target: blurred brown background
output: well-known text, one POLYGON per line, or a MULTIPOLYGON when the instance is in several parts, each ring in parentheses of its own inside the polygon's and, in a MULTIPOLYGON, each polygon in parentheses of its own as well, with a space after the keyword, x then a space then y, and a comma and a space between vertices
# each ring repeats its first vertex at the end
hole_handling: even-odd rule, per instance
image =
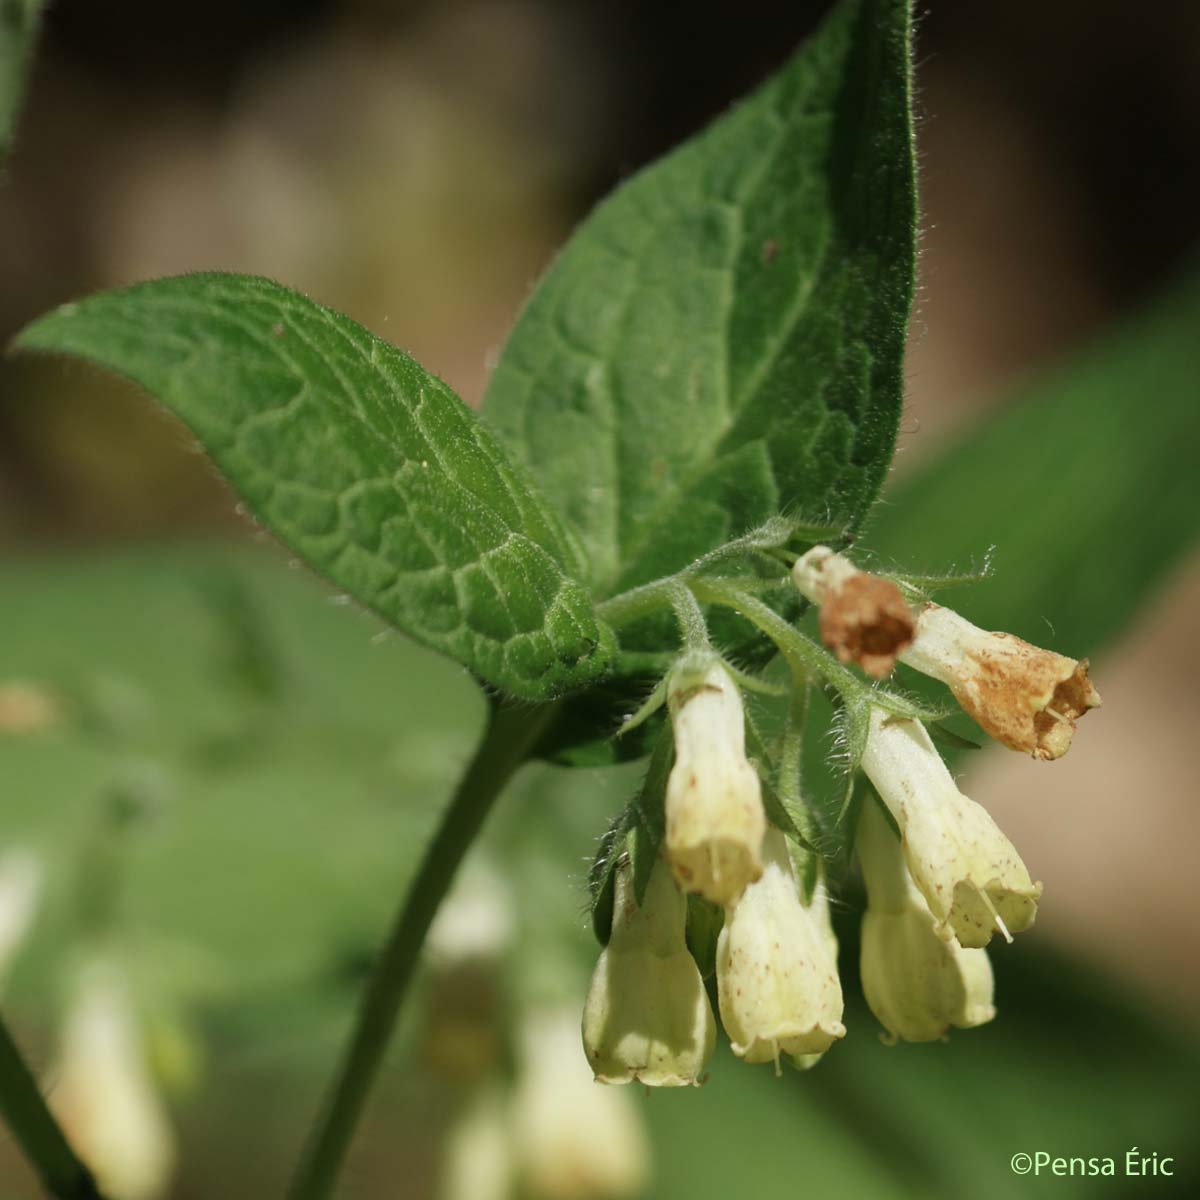
MULTIPOLYGON (((0 332, 5 338, 41 310, 82 293, 166 273, 214 267, 268 274, 342 309, 404 347, 477 404, 492 360, 527 290, 574 224, 611 185, 717 113, 787 56, 827 6, 774 0, 678 4, 612 0, 212 0, 205 4, 60 0, 51 7, 16 148, 0 197, 0 332)), ((909 398, 897 471, 908 471, 1003 398, 1011 384, 1135 307, 1178 269, 1200 234, 1200 5, 1168 0, 1134 10, 1113 0, 1055 0, 1033 6, 938 0, 922 7, 919 42, 923 226, 922 288, 913 327, 909 398)), ((1195 561, 1098 672, 1106 706, 1083 726, 1077 753, 1048 772, 989 754, 972 781, 973 795, 994 808, 1040 879, 1053 880, 1038 928, 1143 986, 1154 1004, 1194 1018, 1200 923, 1188 873, 1200 829, 1189 750, 1197 719, 1199 569, 1195 561)), ((7 549, 221 531, 246 536, 228 492, 179 429, 143 400, 78 368, 38 362, 0 365, 0 537, 7 549)))

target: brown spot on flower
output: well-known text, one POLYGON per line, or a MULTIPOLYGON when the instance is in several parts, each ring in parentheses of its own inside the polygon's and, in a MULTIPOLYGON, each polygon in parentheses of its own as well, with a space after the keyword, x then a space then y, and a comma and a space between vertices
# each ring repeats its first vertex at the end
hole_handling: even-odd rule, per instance
POLYGON ((826 596, 820 612, 819 631, 823 642, 843 663, 855 662, 868 674, 881 679, 891 674, 899 652, 913 640, 915 628, 913 615, 898 586, 889 580, 863 572, 852 575, 826 596))
POLYGON ((1092 708, 1099 706, 1102 700, 1089 678, 1087 660, 1076 661, 1037 647, 1014 636, 996 634, 990 648, 978 650, 972 657, 976 668, 952 687, 957 700, 987 733, 1006 746, 1041 760, 1054 760, 1065 754, 1071 745, 1077 720, 1092 708))

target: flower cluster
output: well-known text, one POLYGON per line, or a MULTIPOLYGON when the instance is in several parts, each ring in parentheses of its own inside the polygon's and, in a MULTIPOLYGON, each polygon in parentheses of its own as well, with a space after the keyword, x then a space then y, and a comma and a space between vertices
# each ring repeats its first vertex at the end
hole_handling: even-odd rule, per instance
MULTIPOLYGON (((613 930, 593 975, 583 1018, 583 1047, 599 1082, 674 1086, 699 1083, 716 1040, 710 997, 687 940, 688 905, 714 906, 724 917, 715 945, 715 1004, 734 1053, 747 1062, 811 1066, 844 1034, 842 993, 823 865, 776 797, 764 808, 764 782, 786 783, 747 757, 747 723, 735 672, 708 646, 687 650, 667 675, 665 692, 675 756, 662 795, 662 846, 650 869, 635 870, 627 851, 612 866, 613 930)), ((854 766, 874 789, 860 804, 855 845, 867 895, 861 938, 861 974, 866 1001, 891 1040, 923 1042, 988 1022, 994 1016, 992 970, 985 949, 996 933, 1008 940, 1033 924, 1041 891, 1012 845, 984 808, 962 794, 936 749, 915 703, 863 682, 836 665, 825 673, 855 706, 854 766)), ((819 608, 820 637, 842 664, 855 663, 876 680, 886 677, 900 661, 945 683, 964 709, 1002 744, 1044 760, 1060 757, 1069 746, 1077 720, 1100 702, 1086 666, 1002 633, 986 633, 951 611, 928 602, 914 610, 896 582, 858 569, 848 558, 819 545, 796 561, 791 575, 799 591, 819 608)), ((758 607, 762 627, 777 634, 782 621, 758 607)), ((798 688, 807 687, 795 652, 790 659, 798 688)))

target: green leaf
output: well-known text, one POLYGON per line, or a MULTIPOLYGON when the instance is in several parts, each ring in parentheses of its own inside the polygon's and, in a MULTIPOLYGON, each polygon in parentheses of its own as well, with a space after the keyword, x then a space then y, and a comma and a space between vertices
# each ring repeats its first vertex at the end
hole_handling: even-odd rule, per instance
POLYGON ((610 935, 613 912, 615 869, 622 853, 628 852, 632 859, 636 901, 642 902, 665 831, 664 799, 667 781, 674 758, 674 745, 669 725, 664 725, 658 736, 644 776, 635 795, 613 819, 601 840, 589 873, 589 888, 593 929, 599 943, 606 944, 610 935))
POLYGON ((767 84, 700 135, 620 187, 583 225, 534 293, 506 347, 485 402, 485 419, 539 480, 581 541, 598 594, 620 591, 676 569, 781 511, 803 512, 853 527, 875 497, 892 454, 901 401, 901 363, 913 286, 915 213, 910 78, 910 14, 907 0, 843 0, 809 43, 767 84))
POLYGON ((30 55, 39 28, 43 4, 42 0, 0 0, 0 169, 8 156, 13 131, 22 99, 30 55))
POLYGON ((59 351, 92 360, 142 384, 186 422, 265 525, 316 569, 415 639, 460 661, 487 682, 523 698, 538 699, 590 682, 608 669, 613 639, 595 616, 589 597, 573 577, 576 557, 553 514, 529 481, 449 388, 396 348, 337 313, 265 279, 208 273, 157 281, 65 306, 32 324, 16 341, 20 348, 59 351))

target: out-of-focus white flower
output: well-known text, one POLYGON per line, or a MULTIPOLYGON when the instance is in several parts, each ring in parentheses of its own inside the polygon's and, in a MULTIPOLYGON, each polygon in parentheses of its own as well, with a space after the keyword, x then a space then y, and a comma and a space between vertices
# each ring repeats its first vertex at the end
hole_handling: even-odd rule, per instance
POLYGON ((988 734, 1006 746, 1046 761, 1061 757, 1069 749, 1078 719, 1102 701, 1089 677, 1087 660, 1074 660, 1037 647, 1009 633, 983 631, 950 609, 929 603, 920 611, 914 641, 899 654, 902 662, 947 684, 960 704, 988 734))
POLYGON ((526 1019, 521 1040, 521 1062, 513 1103, 514 1138, 523 1186, 538 1200, 622 1200, 645 1191, 649 1173, 649 1146, 629 1089, 608 1087, 595 1082, 580 1044, 578 1012, 573 1008, 535 1011, 526 1019))
POLYGON ((642 906, 637 906, 632 870, 627 855, 616 866, 612 933, 593 974, 582 1019, 585 1052, 598 1081, 606 1083, 640 1082, 649 1086, 680 1086, 697 1083, 715 1046, 715 1022, 701 975, 686 946, 687 903, 661 857, 652 868, 642 906))
POLYGON ((858 569, 849 559, 824 546, 815 546, 795 562, 792 574, 798 590, 810 601, 820 606, 819 630, 822 640, 842 662, 854 662, 876 678, 884 678, 892 671, 899 653, 914 637, 914 618, 901 590, 894 582, 858 569))
POLYGON ((504 1099, 497 1088, 485 1088, 475 1098, 448 1134, 444 1152, 441 1183, 441 1200, 509 1200, 514 1176, 511 1131, 504 1099))
POLYGON ((939 937, 928 904, 912 882, 897 838, 874 801, 868 800, 861 813, 856 843, 868 896, 868 907, 862 922, 861 973, 866 1002, 893 1041, 926 1042, 942 1038, 950 1027, 971 1028, 994 1018, 992 969, 985 949, 963 949, 956 940, 939 937))
POLYGON ((58 1062, 50 1080, 50 1103, 74 1148, 93 1171, 102 1191, 113 1200, 154 1200, 165 1192, 175 1163, 175 1139, 147 1067, 138 1026, 123 974, 109 961, 93 961, 80 972, 76 995, 66 1017, 58 1062))
POLYGON ((728 904, 740 896, 746 885, 761 875, 761 844, 766 825, 759 778, 745 755, 744 713, 736 683, 714 655, 690 653, 673 668, 668 684, 668 704, 673 726, 676 759, 668 780, 665 800, 667 857, 676 878, 686 891, 695 892, 716 904, 728 904))
POLYGON ((802 1058, 820 1054, 846 1032, 842 1022, 843 1000, 836 962, 836 948, 823 898, 814 906, 802 904, 784 835, 774 827, 768 829, 763 845, 763 874, 728 911, 717 946, 717 976, 720 1014, 735 1053, 750 1063, 778 1062, 781 1054, 802 1058))
POLYGON ((432 961, 441 966, 497 958, 503 954, 511 942, 515 923, 511 892, 505 880, 483 862, 473 862, 468 866, 438 911, 426 938, 425 951, 432 961))
POLYGON ((9 966, 23 943, 35 916, 43 875, 41 862, 32 852, 22 849, 12 849, 0 856, 0 983, 2 983, 9 966))
POLYGON ((1042 885, 1034 884, 1015 849, 985 810, 960 792, 922 724, 916 720, 896 717, 879 708, 871 710, 870 728, 861 764, 901 830, 903 851, 910 873, 935 918, 937 931, 944 938, 956 937, 964 948, 984 947, 997 929, 1006 937, 1033 924, 1042 885))

